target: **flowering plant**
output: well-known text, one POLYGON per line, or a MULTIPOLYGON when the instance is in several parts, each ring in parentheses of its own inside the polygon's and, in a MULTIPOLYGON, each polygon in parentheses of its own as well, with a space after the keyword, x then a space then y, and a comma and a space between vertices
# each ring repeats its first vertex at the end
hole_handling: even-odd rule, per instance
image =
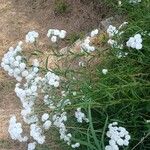
MULTIPOLYGON (((58 56, 56 68, 51 68, 48 63, 51 52, 45 51, 40 53, 47 56, 46 63, 46 67, 39 57, 28 59, 26 55, 25 43, 38 47, 39 34, 35 31, 30 31, 25 38, 25 42, 19 42, 15 48, 11 47, 2 59, 1 66, 9 75, 17 80, 15 88, 15 92, 22 105, 21 116, 24 122, 18 122, 15 115, 11 116, 9 123, 8 131, 12 139, 28 143, 28 150, 33 150, 40 145, 46 144, 47 137, 54 131, 51 129, 57 129, 60 139, 72 149, 77 148, 81 149, 98 150, 104 149, 107 150, 116 150, 123 148, 135 149, 137 140, 146 133, 148 137, 147 117, 148 115, 145 108, 148 103, 149 74, 148 73, 149 52, 147 42, 149 35, 148 29, 141 30, 142 27, 132 29, 130 22, 135 23, 129 20, 129 23, 125 22, 117 27, 110 25, 106 31, 95 29, 91 32, 82 40, 76 43, 75 47, 60 50, 58 56), (25 123, 29 126, 27 134, 22 128, 25 123), (144 128, 139 136, 139 129, 144 128), (125 127, 117 126, 122 123, 125 127), (108 131, 106 131, 108 124, 108 131), (132 145, 135 144, 135 148, 132 145)), ((51 42, 56 44, 67 36, 67 32, 63 30, 53 29, 49 29, 47 35, 51 42)), ((146 21, 142 19, 140 26, 143 22, 148 26, 146 21)), ((147 146, 145 142, 141 147, 147 146)))

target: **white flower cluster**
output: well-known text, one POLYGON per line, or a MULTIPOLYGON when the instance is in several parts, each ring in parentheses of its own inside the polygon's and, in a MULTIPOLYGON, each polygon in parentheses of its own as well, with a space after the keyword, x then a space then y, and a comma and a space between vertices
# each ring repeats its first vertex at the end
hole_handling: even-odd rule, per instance
POLYGON ((65 124, 63 123, 67 121, 67 115, 66 114, 68 113, 64 112, 63 113, 59 115, 60 114, 55 114, 52 119, 53 119, 53 123, 55 127, 56 126, 58 129, 59 127, 60 139, 61 139, 65 141, 69 146, 71 142, 71 141, 70 137, 71 139, 71 134, 69 134, 71 133, 67 134, 67 130, 65 124))
POLYGON ((119 44, 116 40, 113 39, 115 35, 120 36, 125 32, 123 31, 121 31, 124 26, 128 24, 128 22, 123 22, 118 28, 118 29, 114 26, 110 25, 107 30, 107 32, 109 36, 109 40, 107 42, 112 48, 123 49, 123 44, 119 44))
POLYGON ((76 148, 80 146, 80 144, 79 143, 71 144, 71 137, 72 137, 71 133, 67 133, 67 129, 66 128, 65 123, 67 120, 67 114, 68 113, 64 112, 60 114, 55 114, 52 119, 53 121, 53 125, 57 127, 58 129, 59 127, 60 138, 62 141, 63 139, 65 143, 66 142, 69 146, 70 144, 72 148, 76 148))
POLYGON ((50 72, 46 72, 48 73, 46 74, 44 79, 43 80, 44 83, 46 83, 51 86, 58 87, 59 86, 59 82, 60 80, 59 76, 58 76, 55 74, 49 71, 50 72))
POLYGON ((19 140, 21 142, 25 142, 29 139, 28 138, 27 136, 22 137, 24 136, 21 135, 23 131, 22 128, 22 124, 21 123, 17 123, 16 116, 12 116, 9 121, 9 126, 8 131, 12 139, 17 140, 19 140))
POLYGON ((29 31, 31 32, 27 32, 29 33, 27 34, 25 39, 26 41, 26 43, 34 43, 38 37, 39 36, 38 32, 34 31, 29 31))
POLYGON ((95 51, 95 47, 90 45, 90 37, 89 36, 87 37, 86 38, 82 44, 81 45, 82 50, 84 50, 88 52, 91 52, 95 51))
POLYGON ((126 22, 122 23, 118 28, 118 29, 114 26, 110 25, 107 30, 107 32, 110 38, 107 42, 108 43, 108 45, 109 43, 112 48, 123 49, 123 44, 118 44, 118 42, 116 40, 112 39, 115 35, 120 35, 125 32, 121 31, 123 32, 120 32, 118 31, 128 23, 126 22))
MULTIPOLYGON (((39 63, 37 59, 33 60, 33 64, 32 68, 28 69, 27 70, 26 64, 22 65, 23 64, 22 62, 20 66, 25 66, 22 75, 26 79, 26 83, 23 85, 22 85, 19 83, 16 84, 16 86, 15 90, 16 94, 19 98, 22 104, 23 108, 23 109, 21 112, 21 114, 24 120, 27 124, 31 124, 31 125, 30 128, 30 134, 37 142, 41 144, 44 143, 45 139, 45 136, 42 135, 42 128, 38 127, 36 123, 39 121, 38 120, 38 116, 34 114, 34 106, 33 108, 36 99, 38 95, 38 88, 40 88, 42 84, 42 81, 47 81, 48 78, 48 83, 51 85, 57 86, 58 88, 59 82, 58 84, 59 77, 54 74, 49 72, 46 76, 46 77, 42 78, 38 76, 38 71, 39 63), (35 123, 36 124, 33 124, 31 123, 35 123)), ((14 138, 18 138, 21 141, 25 140, 20 138, 22 137, 16 134, 20 134, 22 131, 22 130, 18 128, 19 131, 13 129, 13 125, 15 124, 12 124, 9 129, 10 134, 13 135, 14 133, 14 137, 12 136, 11 136, 14 140, 14 138)), ((43 125, 43 129, 47 130, 51 126, 51 122, 50 120, 46 120, 43 125)), ((35 145, 33 142, 32 144, 28 145, 28 149, 34 149, 35 145)), ((16 59, 21 61, 21 56, 16 56, 16 59)), ((43 119, 45 116, 44 114, 43 119)), ((19 125, 18 123, 17 125, 19 125)), ((8 54, 9 56, 9 53, 8 54)))
MULTIPOLYGON (((36 60, 33 61, 33 66, 31 70, 29 72, 31 76, 32 77, 26 77, 27 82, 23 85, 23 88, 20 88, 20 84, 17 84, 15 90, 15 91, 17 95, 20 99, 22 103, 24 109, 21 111, 21 115, 22 115, 25 122, 29 124, 31 124, 30 127, 30 136, 32 136, 34 140, 36 140, 38 144, 43 144, 45 140, 45 136, 43 134, 43 130, 41 129, 47 130, 50 128, 51 124, 52 124, 50 120, 48 120, 49 116, 47 113, 43 114, 42 119, 43 123, 44 122, 42 127, 41 127, 37 125, 38 121, 38 116, 34 114, 34 104, 38 95, 38 87, 39 89, 43 87, 43 83, 45 86, 45 81, 47 82, 47 77, 49 77, 50 76, 46 76, 43 78, 39 77, 37 71, 35 72, 33 71, 38 70, 34 68, 38 68, 39 64, 40 63, 36 60)), ((54 81, 54 77, 58 78, 59 77, 54 75, 56 74, 52 73, 52 75, 50 72, 51 76, 52 77, 48 79, 52 80, 50 79, 52 78, 54 81)), ((57 80, 56 82, 58 82, 57 80)))
POLYGON ((18 54, 21 53, 22 49, 21 47, 22 43, 23 42, 19 42, 17 46, 15 47, 17 48, 10 47, 8 52, 5 55, 4 53, 4 57, 2 59, 1 67, 3 67, 5 71, 7 71, 9 76, 11 76, 15 77, 15 78, 19 83, 25 75, 29 73, 27 72, 26 68, 26 64, 23 61, 23 59, 21 55, 18 54))
POLYGON ((46 131, 47 130, 51 127, 52 123, 49 119, 48 121, 49 118, 49 114, 45 113, 42 115, 41 121, 42 120, 43 123, 44 121, 43 127, 46 131))
POLYGON ((27 124, 30 124, 38 121, 38 119, 36 115, 34 115, 34 104, 38 95, 38 87, 40 87, 40 81, 42 80, 34 70, 37 67, 33 67, 32 70, 28 71, 29 73, 27 77, 26 78, 27 82, 21 87, 21 84, 16 84, 15 92, 16 94, 19 98, 21 102, 24 109, 21 112, 21 114, 24 120, 27 124))
POLYGON ((30 136, 34 137, 32 138, 38 142, 36 143, 43 144, 45 141, 45 136, 43 134, 43 130, 36 124, 31 124, 30 127, 30 136))
POLYGON ((129 3, 134 3, 132 4, 140 3, 142 1, 140 0, 129 0, 129 3))
MULTIPOLYGON (((31 66, 27 66, 24 60, 22 53, 22 47, 21 49, 22 42, 20 42, 16 48, 10 48, 8 52, 4 56, 1 65, 8 73, 10 76, 14 76, 19 83, 17 83, 15 88, 15 92, 18 97, 19 98, 23 108, 21 112, 21 115, 25 123, 30 124, 30 135, 34 140, 33 142, 28 144, 28 150, 34 150, 37 144, 44 144, 45 140, 44 130, 48 130, 52 124, 58 128, 60 133, 60 139, 64 140, 65 142, 73 148, 76 148, 80 146, 80 143, 72 144, 71 139, 71 134, 67 132, 65 124, 67 120, 66 112, 60 114, 60 110, 64 111, 64 107, 71 104, 70 100, 62 98, 59 102, 53 101, 51 97, 48 93, 55 87, 59 87, 60 77, 55 74, 51 71, 48 71, 44 77, 39 77, 39 61, 36 59, 34 59, 31 66), (42 115, 41 120, 39 117, 34 111, 35 103, 38 99, 39 93, 42 95, 44 92, 44 103, 52 110, 52 114, 50 119, 49 114, 45 113, 42 115), (40 120, 41 121, 42 124, 40 124, 40 120)), ((27 141, 29 138, 21 136, 22 132, 21 124, 16 122, 16 117, 11 117, 10 122, 9 128, 8 130, 12 139, 17 139, 21 142, 27 141)), ((26 36, 26 41, 31 43, 35 42, 37 37, 38 37, 38 33, 34 31, 30 31, 26 36)), ((66 31, 62 30, 58 32, 59 31, 54 31, 55 36, 59 36, 59 38, 64 38, 66 35, 66 31)), ((91 33, 91 36, 95 36, 97 33, 97 29, 91 33)), ((86 119, 82 112, 81 116, 83 120, 87 121, 87 117, 86 119)), ((73 92, 73 95, 76 95, 76 92, 73 92)), ((49 34, 52 35, 53 33, 49 34)))
POLYGON ((140 34, 136 34, 134 37, 130 37, 128 41, 126 43, 127 46, 133 48, 137 49, 138 50, 142 49, 142 38, 140 34))
POLYGON ((112 37, 118 34, 120 35, 125 32, 121 31, 123 32, 118 31, 121 30, 124 26, 128 24, 128 22, 123 22, 118 28, 118 29, 114 26, 113 25, 109 25, 108 30, 107 28, 107 32, 110 38, 111 37, 112 37))
POLYGON ((83 120, 88 123, 89 121, 88 117, 87 119, 85 115, 81 110, 81 108, 77 108, 77 110, 75 112, 75 117, 77 118, 77 122, 82 123, 83 121, 83 120))
POLYGON ((127 146, 129 145, 129 141, 131 138, 128 131, 123 127, 117 127, 118 123, 116 122, 112 122, 114 123, 109 124, 108 129, 109 127, 109 131, 107 131, 106 136, 110 138, 109 143, 110 144, 106 146, 105 149, 106 150, 119 150, 119 146, 127 146))
POLYGON ((67 32, 64 30, 53 29, 49 29, 47 35, 47 37, 51 38, 51 40, 53 43, 57 42, 58 38, 63 39, 66 37, 67 32))
POLYGON ((119 33, 117 32, 119 32, 115 26, 110 25, 107 30, 107 32, 109 36, 109 37, 113 37, 115 35, 119 33))
POLYGON ((91 43, 90 39, 93 37, 94 37, 98 34, 99 30, 97 29, 93 30, 90 34, 90 36, 87 36, 84 41, 81 45, 81 50, 83 51, 84 50, 90 53, 91 52, 95 51, 95 47, 93 46, 91 46, 90 42, 91 43))

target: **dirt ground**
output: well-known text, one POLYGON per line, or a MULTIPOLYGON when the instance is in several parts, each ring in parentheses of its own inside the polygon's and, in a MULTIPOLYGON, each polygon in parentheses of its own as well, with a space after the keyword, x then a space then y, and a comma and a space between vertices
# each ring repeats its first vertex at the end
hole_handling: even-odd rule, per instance
MULTIPOLYGON (((23 40, 27 32, 31 30, 37 30, 40 34, 40 39, 43 43, 47 40, 45 35, 46 35, 49 28, 57 28, 66 30, 70 34, 75 32, 79 32, 83 31, 87 32, 94 28, 99 26, 100 21, 105 18, 109 17, 110 13, 112 16, 111 10, 107 8, 102 5, 98 5, 94 3, 89 0, 70 0, 66 1, 69 6, 69 11, 63 14, 56 13, 54 10, 55 6, 55 0, 0 0, 0 59, 10 46, 14 45, 18 41, 23 40)), ((4 150, 9 149, 14 150, 18 149, 19 150, 23 150, 25 146, 18 143, 14 143, 14 148, 10 145, 12 144, 7 131, 8 125, 8 120, 11 114, 15 114, 19 116, 21 108, 19 101, 15 95, 14 90, 15 85, 15 81, 7 76, 5 72, 0 69, 0 150, 4 150)))

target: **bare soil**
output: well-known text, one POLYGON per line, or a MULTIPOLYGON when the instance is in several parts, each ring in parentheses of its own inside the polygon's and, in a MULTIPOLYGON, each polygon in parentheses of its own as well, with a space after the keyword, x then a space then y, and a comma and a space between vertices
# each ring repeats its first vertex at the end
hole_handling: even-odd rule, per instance
MULTIPOLYGON (((66 2, 69 6, 69 11, 62 14, 55 12, 55 0, 0 0, 0 59, 10 46, 14 45, 17 41, 23 40, 27 32, 31 30, 37 30, 40 34, 40 41, 43 43, 48 42, 46 35, 49 28, 55 28, 62 29, 66 30, 69 34, 76 32, 78 33, 82 31, 87 32, 99 26, 101 19, 107 18, 113 14, 112 10, 104 5, 95 3, 91 0, 66 0, 66 2)), ((14 150, 19 149, 17 150, 25 149, 26 145, 22 145, 15 141, 12 148, 12 141, 9 137, 8 131, 8 121, 11 114, 15 114, 19 117, 20 112, 21 108, 20 104, 17 98, 14 93, 15 81, 7 76, 1 69, 0 72, 0 150, 5 150, 9 149, 14 150), (2 143, 5 141, 7 143, 2 143)))

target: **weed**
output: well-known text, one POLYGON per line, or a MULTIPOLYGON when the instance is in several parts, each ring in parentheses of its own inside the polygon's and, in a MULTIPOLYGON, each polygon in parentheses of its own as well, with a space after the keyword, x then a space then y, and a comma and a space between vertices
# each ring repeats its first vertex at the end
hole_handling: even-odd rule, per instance
POLYGON ((69 4, 64 0, 55 0, 55 4, 54 11, 56 14, 64 14, 69 12, 70 10, 71 9, 69 4))

